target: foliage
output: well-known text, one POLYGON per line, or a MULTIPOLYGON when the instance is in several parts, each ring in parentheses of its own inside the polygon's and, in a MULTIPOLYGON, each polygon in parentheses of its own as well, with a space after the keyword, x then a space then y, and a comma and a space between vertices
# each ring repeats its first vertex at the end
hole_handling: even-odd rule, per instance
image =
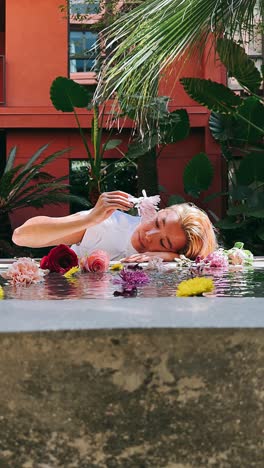
MULTIPOLYGON (((231 91, 222 92, 223 86, 210 81, 193 78, 185 78, 181 80, 186 91, 200 103, 214 111, 211 115, 209 122, 210 129, 213 136, 221 145, 222 153, 228 169, 227 192, 221 192, 213 196, 228 196, 228 202, 227 217, 217 223, 222 230, 229 231, 226 236, 232 242, 239 231, 239 238, 246 242, 257 243, 264 240, 264 194, 263 190, 264 182, 264 105, 262 97, 257 94, 263 77, 241 47, 226 39, 219 39, 217 43, 217 50, 224 64, 228 68, 229 76, 235 77, 243 88, 247 97, 240 98, 231 91), (232 102, 231 94, 232 93, 237 102, 232 102)), ((195 176, 195 170, 190 170, 189 179, 190 183, 189 194, 192 188, 191 178, 195 176)))
MULTIPOLYGON (((86 152, 90 168, 88 188, 90 200, 94 204, 102 190, 109 185, 107 180, 120 171, 123 171, 125 167, 136 165, 136 161, 140 158, 145 158, 146 154, 157 146, 158 150, 156 157, 157 159, 167 144, 176 142, 187 137, 189 133, 189 119, 186 110, 182 109, 170 113, 168 110, 168 98, 164 97, 156 98, 148 104, 147 110, 150 124, 148 131, 144 135, 143 142, 140 135, 135 131, 126 153, 120 148, 122 140, 118 139, 111 139, 114 131, 113 124, 108 130, 106 139, 103 143, 104 111, 104 106, 100 107, 96 105, 92 106, 93 115, 90 138, 87 136, 81 126, 79 120, 75 107, 90 109, 92 95, 89 96, 88 91, 82 86, 65 77, 57 77, 53 82, 51 86, 50 93, 51 100, 55 108, 64 112, 73 112, 75 117, 86 152), (111 149, 115 149, 122 157, 123 164, 120 164, 112 170, 106 171, 105 160, 106 152, 111 149), (91 138, 91 148, 89 143, 91 138)), ((113 111, 112 118, 117 121, 122 118, 123 119, 127 116, 132 119, 136 118, 137 102, 139 98, 136 94, 128 107, 126 107, 124 101, 120 98, 120 111, 113 111)), ((111 163, 106 167, 109 169, 111 163)))
POLYGON ((4 171, 0 179, 0 216, 1 222, 0 239, 10 238, 11 233, 10 229, 9 214, 17 209, 31 206, 36 208, 40 208, 48 204, 59 204, 74 201, 82 202, 82 204, 88 206, 87 200, 72 195, 68 193, 69 186, 63 182, 68 176, 57 178, 42 170, 44 167, 69 150, 67 149, 57 151, 47 156, 40 161, 39 159, 47 149, 49 145, 47 144, 37 150, 29 160, 24 164, 14 165, 17 151, 16 147, 12 148, 8 157, 4 171))
MULTIPOLYGON (((108 58, 100 77, 99 85, 96 94, 96 100, 101 101, 107 98, 117 91, 123 95, 129 104, 132 96, 138 93, 141 97, 138 103, 138 114, 142 127, 145 121, 146 111, 145 104, 150 102, 157 93, 157 78, 165 68, 177 58, 191 58, 195 52, 200 58, 209 37, 213 35, 215 39, 223 37, 223 33, 232 38, 239 32, 243 30, 252 30, 255 19, 255 8, 259 0, 146 0, 139 6, 120 18, 106 30, 106 51, 108 58)), ((259 1, 260 14, 264 11, 264 3, 259 1)))
MULTIPOLYGON (((17 150, 15 146, 11 151, 6 164, 3 174, 0 179, 0 214, 10 213, 19 208, 24 208, 30 206, 37 208, 42 207, 47 204, 59 204, 77 199, 68 193, 69 186, 61 182, 68 176, 57 178, 42 170, 44 167, 69 150, 69 149, 60 150, 53 153, 46 157, 41 161, 36 163, 39 158, 49 145, 47 144, 39 149, 29 160, 26 164, 14 165, 17 150)), ((88 207, 86 199, 81 201, 88 207)))

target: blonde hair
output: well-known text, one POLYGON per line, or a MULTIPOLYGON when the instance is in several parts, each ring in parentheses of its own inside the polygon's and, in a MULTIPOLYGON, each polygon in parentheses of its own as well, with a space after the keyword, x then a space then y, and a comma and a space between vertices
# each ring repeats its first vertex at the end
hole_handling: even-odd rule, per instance
POLYGON ((182 254, 191 259, 194 259, 198 256, 204 257, 216 250, 218 246, 214 228, 207 214, 192 203, 185 203, 181 204, 173 205, 164 210, 173 210, 177 215, 182 228, 187 238, 187 244, 177 253, 182 254))

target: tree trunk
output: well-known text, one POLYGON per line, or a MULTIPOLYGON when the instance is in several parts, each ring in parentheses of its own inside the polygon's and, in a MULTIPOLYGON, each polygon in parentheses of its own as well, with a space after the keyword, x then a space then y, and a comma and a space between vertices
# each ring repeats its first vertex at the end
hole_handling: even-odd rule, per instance
POLYGON ((157 163, 156 152, 156 148, 152 148, 149 152, 142 156, 138 160, 138 188, 139 196, 142 195, 142 190, 145 189, 148 196, 155 195, 159 194, 158 177, 157 163))

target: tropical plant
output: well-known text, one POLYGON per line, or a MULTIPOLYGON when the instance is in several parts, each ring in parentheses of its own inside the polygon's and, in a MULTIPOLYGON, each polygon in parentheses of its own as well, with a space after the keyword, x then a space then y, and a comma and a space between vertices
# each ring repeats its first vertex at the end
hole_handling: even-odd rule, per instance
MULTIPOLYGON (((263 189, 264 183, 264 103, 259 91, 263 77, 264 68, 262 66, 262 76, 255 66, 253 61, 248 58, 242 47, 227 39, 217 39, 217 50, 222 61, 227 68, 230 76, 235 77, 244 90, 245 97, 239 96, 223 85, 207 80, 192 78, 183 78, 181 81, 185 89, 190 96, 201 104, 207 106, 212 112, 209 123, 212 135, 220 144, 228 171, 227 189, 212 196, 227 196, 227 217, 220 221, 217 225, 227 232, 226 236, 232 243, 239 230, 239 239, 255 244, 264 240, 264 193, 263 189)), ((188 192, 192 191, 192 182, 188 190, 188 192)))
POLYGON ((12 231, 9 216, 15 210, 31 206, 36 208, 40 208, 48 204, 59 204, 74 201, 79 201, 85 206, 90 206, 87 200, 68 193, 69 185, 62 182, 68 177, 65 176, 58 178, 51 175, 43 170, 44 167, 69 150, 69 148, 54 152, 40 161, 38 160, 45 150, 49 147, 48 143, 37 150, 31 158, 24 164, 15 165, 15 158, 18 150, 15 146, 11 150, 2 175, 0 178, 0 240, 11 240, 12 231))
MULTIPOLYGON (((50 91, 51 101, 56 109, 65 112, 73 112, 78 126, 79 132, 83 142, 89 163, 90 171, 87 175, 89 198, 93 205, 104 187, 107 180, 113 175, 124 169, 124 165, 135 165, 139 160, 140 184, 145 184, 140 188, 145 188, 150 195, 158 192, 157 166, 157 159, 166 145, 178 141, 187 137, 189 132, 189 120, 187 112, 182 109, 172 112, 168 112, 168 97, 155 98, 148 105, 147 111, 150 125, 142 140, 136 129, 136 122, 126 154, 120 147, 122 140, 118 139, 111 139, 115 128, 110 124, 108 130, 103 133, 105 116, 104 111, 104 105, 100 107, 91 105, 92 94, 85 88, 72 80, 64 77, 57 77, 52 83, 50 91), (87 135, 81 126, 75 107, 88 109, 93 111, 91 133, 87 135), (122 157, 123 164, 118 167, 106 172, 105 161, 106 152, 113 149, 122 157), (103 135, 107 135, 104 142, 103 135)), ((111 116, 113 121, 128 117, 135 121, 138 97, 136 94, 128 107, 121 96, 119 102, 119 110, 114 110, 111 116)))
POLYGON ((166 67, 176 59, 180 58, 186 61, 195 53, 199 58, 210 37, 217 39, 225 34, 228 38, 232 38, 246 30, 254 34, 254 29, 256 6, 259 6, 260 19, 264 12, 264 3, 257 0, 146 0, 139 6, 120 18, 105 31, 107 47, 110 53, 101 74, 97 91, 95 97, 99 102, 107 98, 117 91, 123 95, 129 103, 132 95, 138 94, 142 97, 138 102, 140 120, 143 124, 146 111, 145 103, 150 101, 157 93, 156 79, 166 67))

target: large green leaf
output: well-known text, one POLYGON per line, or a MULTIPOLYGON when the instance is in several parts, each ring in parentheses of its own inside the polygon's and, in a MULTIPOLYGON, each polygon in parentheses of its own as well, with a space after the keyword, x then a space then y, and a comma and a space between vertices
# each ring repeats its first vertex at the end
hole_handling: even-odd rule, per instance
POLYGON ((184 186, 185 192, 194 196, 198 197, 201 191, 208 189, 212 181, 213 177, 213 168, 211 163, 209 159, 205 153, 200 153, 195 156, 192 159, 186 166, 184 172, 183 178, 184 182, 184 186))
POLYGON ((140 142, 141 141, 132 143, 128 146, 128 150, 126 154, 127 159, 136 159, 141 156, 142 156, 147 153, 159 143, 159 136, 156 134, 152 134, 150 139, 149 137, 146 141, 140 142))
POLYGON ((170 196, 168 200, 168 206, 171 206, 176 204, 180 204, 185 202, 185 200, 182 196, 175 194, 174 194, 170 196))
POLYGON ((240 163, 237 173, 237 180, 239 184, 244 185, 248 185, 256 181, 264 182, 264 152, 262 153, 252 153, 243 158, 240 163))
POLYGON ((221 142, 225 141, 229 141, 233 136, 233 130, 234 118, 231 116, 212 112, 209 119, 209 127, 211 132, 214 139, 221 142))
POLYGON ((105 145, 104 149, 105 151, 114 149, 119 146, 122 142, 122 140, 118 139, 111 139, 113 140, 109 140, 105 145))
POLYGON ((217 51, 223 64, 225 65, 228 71, 229 76, 236 78, 242 87, 246 88, 252 92, 256 93, 260 87, 261 83, 261 76, 253 61, 250 59, 243 48, 231 40, 224 38, 219 38, 217 41, 217 51))
POLYGON ((161 143, 164 144, 176 143, 178 141, 185 139, 189 135, 190 127, 188 112, 184 109, 179 109, 165 115, 159 120, 159 124, 161 143))
POLYGON ((252 144, 257 143, 260 141, 264 134, 264 106, 257 97, 249 97, 244 99, 241 105, 237 110, 237 114, 239 118, 239 126, 237 130, 237 138, 242 137, 246 141, 252 144))
POLYGON ((236 185, 235 187, 231 189, 229 193, 233 200, 235 201, 239 201, 248 199, 253 193, 253 189, 249 187, 246 185, 236 185))
POLYGON ((63 77, 57 77, 52 83, 50 90, 50 97, 53 104, 56 109, 65 112, 73 112, 75 107, 82 108, 86 108, 88 105, 90 99, 90 95, 84 87, 70 79, 63 77))
POLYGON ((257 236, 264 241, 264 225, 262 225, 257 231, 257 236))
POLYGON ((191 97, 202 105, 206 106, 209 110, 220 113, 226 114, 230 114, 235 113, 236 109, 242 102, 239 96, 233 93, 230 89, 223 85, 212 81, 198 78, 183 78, 179 81, 183 84, 185 90, 191 97))
POLYGON ((230 230, 235 229, 237 229, 246 224, 244 221, 239 223, 237 222, 237 218, 231 217, 227 217, 217 222, 216 225, 218 228, 230 230))

